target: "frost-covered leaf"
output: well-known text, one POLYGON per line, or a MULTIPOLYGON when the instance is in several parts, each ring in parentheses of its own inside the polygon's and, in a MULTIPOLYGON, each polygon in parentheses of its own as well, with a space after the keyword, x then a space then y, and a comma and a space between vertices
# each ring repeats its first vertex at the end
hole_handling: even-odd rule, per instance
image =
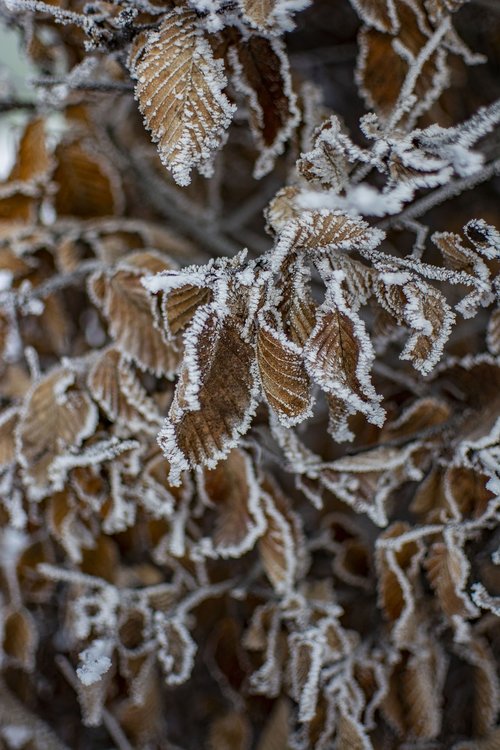
POLYGON ((459 649, 460 656, 474 669, 472 677, 474 691, 472 703, 469 707, 469 713, 471 717, 475 734, 480 736, 485 735, 494 727, 500 706, 500 687, 495 664, 496 660, 489 645, 484 639, 474 638, 471 642, 459 649))
POLYGON ((66 368, 57 368, 43 378, 33 386, 25 400, 16 433, 20 464, 23 468, 24 481, 34 497, 43 497, 48 491, 51 485, 51 467, 59 456, 78 447, 84 439, 92 435, 97 423, 97 410, 88 395, 75 387, 75 374, 66 368))
POLYGON ((91 369, 88 376, 88 386, 92 396, 110 419, 115 423, 128 427, 131 431, 159 425, 161 421, 156 405, 148 395, 139 380, 130 363, 123 359, 117 349, 109 348, 99 357, 91 369))
POLYGON ((258 544, 259 554, 266 574, 277 592, 284 593, 292 588, 296 577, 304 560, 304 542, 300 520, 290 509, 287 500, 272 483, 266 482, 263 488, 262 500, 267 527, 258 544))
POLYGON ((132 359, 141 369, 150 371, 158 375, 172 376, 177 364, 177 355, 167 343, 156 326, 152 306, 152 299, 141 282, 141 277, 147 274, 162 271, 171 267, 170 258, 151 252, 139 252, 130 255, 113 270, 106 272, 98 272, 89 278, 89 292, 96 305, 100 308, 107 321, 110 334, 119 350, 125 359, 132 359))
POLYGON ((378 300, 382 305, 400 324, 404 324, 414 331, 407 342, 400 356, 403 359, 410 360, 415 368, 425 375, 429 373, 440 359, 445 344, 450 335, 455 319, 455 315, 450 308, 443 294, 434 287, 419 279, 408 280, 408 274, 380 274, 378 283, 375 288, 378 300))
POLYGON ((214 58, 209 42, 197 24, 197 15, 191 11, 179 7, 166 13, 157 31, 147 32, 136 38, 129 59, 130 72, 137 81, 135 92, 146 126, 151 132, 163 164, 170 170, 177 184, 189 185, 191 169, 196 167, 206 176, 211 175, 213 154, 222 145, 235 108, 223 93, 227 82, 222 61, 214 58))
POLYGON ((170 336, 174 337, 188 326, 192 319, 198 307, 209 302, 211 298, 210 290, 204 287, 198 287, 187 284, 178 288, 174 289, 164 296, 161 302, 162 312, 166 330, 170 336))
POLYGON ((425 653, 419 653, 409 659, 402 676, 401 683, 404 691, 403 696, 404 703, 407 708, 406 721, 411 735, 418 738, 433 739, 440 733, 442 717, 439 691, 440 687, 436 672, 435 654, 430 650, 425 653))
POLYGON ((346 185, 348 178, 348 162, 341 136, 341 126, 338 118, 333 116, 321 125, 315 133, 314 148, 309 152, 302 154, 296 166, 301 173, 309 182, 317 182, 327 188, 332 188, 339 193, 346 185))
POLYGON ((252 25, 263 31, 289 31, 293 29, 293 22, 290 18, 295 12, 304 8, 309 4, 310 0, 238 0, 244 19, 252 25))
POLYGON ((167 617, 164 613, 157 611, 154 618, 155 635, 158 646, 158 659, 162 668, 165 680, 167 685, 179 685, 186 681, 189 677, 194 664, 194 659, 197 647, 185 625, 181 620, 167 617))
POLYGON ((487 335, 487 340, 488 348, 492 354, 500 355, 500 308, 496 308, 491 314, 488 322, 487 335))
POLYGON ((464 591, 469 572, 469 565, 463 551, 460 547, 459 540, 452 537, 443 542, 436 542, 431 546, 425 562, 428 578, 431 585, 436 592, 440 606, 445 614, 451 619, 455 616, 468 617, 476 615, 476 611, 464 591))
POLYGON ((350 413, 363 412, 371 422, 381 425, 384 412, 379 405, 380 398, 375 392, 369 376, 374 353, 363 322, 359 317, 346 303, 341 285, 343 274, 334 278, 329 286, 326 300, 319 309, 316 324, 304 349, 306 366, 310 375, 326 393, 345 403, 350 413))
POLYGON ((173 402, 167 419, 159 435, 159 442, 171 466, 170 480, 174 485, 179 481, 180 472, 190 467, 203 466, 212 468, 236 446, 240 436, 247 431, 256 408, 257 388, 253 346, 243 339, 239 327, 230 317, 221 320, 216 310, 210 305, 198 310, 186 335, 184 358, 173 402))
POLYGON ((302 421, 311 414, 312 405, 309 378, 303 361, 301 348, 288 339, 285 335, 270 324, 262 314, 259 321, 257 336, 257 361, 264 394, 270 406, 274 409, 282 423, 286 426, 291 426, 302 421))
MULTIPOLYGON (((291 137, 299 122, 300 116, 292 86, 288 60, 283 43, 278 39, 269 39, 263 36, 250 35, 247 39, 241 39, 230 51, 229 59, 234 70, 233 81, 236 89, 247 98, 252 131, 259 153, 254 172, 256 178, 262 177, 270 171, 276 157, 282 153, 286 143, 291 137)), ((262 0, 251 3, 255 9, 262 0)))
POLYGON ((407 0, 399 0, 396 6, 396 15, 389 21, 394 29, 397 16, 397 27, 395 34, 372 28, 365 28, 361 30, 359 39, 360 49, 357 72, 360 89, 368 106, 385 117, 389 116, 398 101, 407 76, 414 75, 413 91, 418 101, 413 110, 415 116, 425 112, 439 96, 447 82, 446 52, 437 44, 429 44, 433 32, 417 3, 407 0), (424 50, 423 60, 418 59, 424 50))
POLYGON ((374 27, 380 31, 394 34, 399 26, 399 20, 396 11, 395 0, 351 0, 351 3, 363 21, 367 24, 374 27))
POLYGON ((224 461, 220 462, 215 469, 209 470, 205 469, 200 474, 200 486, 204 500, 216 513, 215 527, 207 544, 201 543, 202 551, 212 553, 209 547, 213 547, 213 554, 223 557, 239 557, 253 547, 258 537, 263 533, 266 524, 264 514, 261 507, 260 490, 250 458, 246 453, 239 449, 233 449, 224 461))
POLYGON ((402 646, 412 640, 417 623, 415 616, 415 593, 414 586, 419 574, 420 562, 424 551, 420 539, 405 541, 405 533, 410 531, 409 525, 403 522, 395 522, 384 532, 379 541, 376 557, 376 561, 378 573, 378 600, 385 617, 393 623, 395 644, 402 646), (397 547, 390 544, 392 540, 398 541, 397 547))
POLYGON ((273 269, 278 270, 285 259, 293 252, 298 253, 305 250, 321 252, 330 249, 344 251, 362 249, 372 249, 379 244, 384 235, 380 230, 374 229, 361 219, 355 219, 343 214, 324 211, 302 211, 301 218, 287 223, 279 236, 272 260, 273 269))

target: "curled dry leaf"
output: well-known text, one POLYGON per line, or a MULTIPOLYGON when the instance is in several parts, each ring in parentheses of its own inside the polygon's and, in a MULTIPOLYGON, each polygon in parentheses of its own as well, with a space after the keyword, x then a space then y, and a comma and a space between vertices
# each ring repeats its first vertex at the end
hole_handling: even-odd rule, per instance
POLYGON ((256 407, 257 390, 253 347, 242 338, 239 328, 229 318, 221 322, 215 310, 208 306, 199 309, 193 321, 190 337, 185 339, 185 357, 169 416, 160 432, 159 441, 171 466, 170 481, 175 485, 179 480, 180 472, 190 467, 201 466, 213 468, 221 458, 225 458, 248 428, 256 407))
POLYGON ((303 534, 300 521, 297 515, 292 512, 286 499, 273 484, 266 482, 263 486, 262 500, 264 513, 267 525, 265 532, 259 540, 258 545, 259 554, 266 574, 277 592, 282 593, 291 589, 299 572, 305 561, 305 550, 303 534))
POLYGON ((119 351, 113 348, 109 348, 99 357, 89 372, 88 385, 91 394, 110 420, 133 431, 158 426, 161 420, 156 406, 143 387, 139 380, 130 363, 123 359, 119 351))
POLYGON ((110 334, 123 357, 127 360, 133 360, 141 369, 150 371, 159 376, 163 375, 172 376, 177 363, 177 354, 165 341, 155 322, 151 297, 140 281, 142 277, 153 272, 158 272, 172 267, 169 258, 153 252, 138 252, 128 256, 113 269, 95 273, 89 278, 89 292, 107 320, 110 334))
POLYGON ((25 399, 16 432, 19 460, 24 472, 25 480, 34 498, 44 497, 49 491, 52 483, 50 470, 56 459, 81 445, 83 440, 93 434, 97 421, 97 409, 86 393, 76 387, 75 374, 66 368, 57 368, 34 384, 25 399))
POLYGON ((200 484, 203 496, 216 512, 216 523, 210 539, 205 541, 213 547, 213 553, 222 557, 239 557, 254 546, 256 540, 265 530, 265 519, 261 504, 261 492, 249 455, 238 449, 233 449, 224 462, 219 463, 215 469, 202 471, 200 475, 200 484))
MULTIPOLYGON (((248 38, 241 38, 230 51, 229 59, 234 70, 234 82, 236 89, 246 96, 250 113, 250 123, 259 153, 253 175, 258 178, 263 176, 271 170, 276 156, 280 155, 299 122, 300 116, 292 86, 289 65, 284 46, 281 40, 252 35, 248 38)), ((255 10, 262 0, 248 4, 255 10)))

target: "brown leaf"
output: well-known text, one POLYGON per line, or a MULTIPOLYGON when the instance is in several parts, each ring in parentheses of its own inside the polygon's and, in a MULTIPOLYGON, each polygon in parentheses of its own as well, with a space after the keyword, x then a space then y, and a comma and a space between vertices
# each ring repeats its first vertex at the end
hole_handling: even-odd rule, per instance
POLYGON ((260 505, 260 491, 249 456, 239 449, 233 449, 224 461, 220 462, 214 470, 204 470, 200 477, 200 483, 203 494, 216 511, 215 527, 211 535, 211 543, 216 554, 222 557, 239 557, 254 546, 257 537, 261 535, 265 527, 265 520, 260 505))
POLYGON ((256 750, 289 750, 289 742, 288 744, 290 712, 289 702, 283 697, 276 702, 265 724, 259 739, 256 750))
POLYGON ((273 12, 277 5, 276 0, 239 0, 244 17, 253 25, 260 29, 267 29, 273 26, 273 12))
POLYGON ((454 616, 466 617, 474 614, 474 609, 463 591, 468 577, 469 565, 462 550, 458 546, 458 542, 454 544, 441 542, 435 542, 431 547, 425 561, 425 566, 430 584, 436 593, 440 605, 443 611, 450 619, 454 616))
POLYGON ((222 61, 215 60, 209 44, 197 25, 197 17, 194 12, 179 7, 166 13, 160 26, 156 31, 142 33, 136 38, 128 62, 132 75, 137 81, 135 93, 146 126, 151 132, 162 162, 171 172, 176 182, 181 185, 189 185, 191 168, 196 167, 206 176, 210 176, 213 152, 223 144, 226 130, 230 123, 234 108, 222 92, 227 83, 222 61))
POLYGON ((341 710, 337 720, 336 741, 338 748, 349 748, 349 750, 372 750, 372 745, 364 729, 361 721, 358 721, 345 710, 341 710))
MULTIPOLYGON (((418 5, 410 0, 399 0, 397 4, 397 31, 395 35, 366 27, 361 30, 359 38, 360 52, 358 59, 357 73, 362 92, 368 107, 385 116, 389 115, 397 101, 409 69, 409 62, 394 44, 395 40, 415 58, 427 42, 432 33, 418 5)), ((439 47, 424 64, 415 84, 414 91, 419 103, 415 110, 419 114, 427 110, 441 93, 444 84, 445 54, 439 47)), ((394 30, 395 17, 391 23, 394 30)))
POLYGON ((197 309, 202 305, 211 301, 211 291, 204 287, 199 287, 188 285, 169 291, 168 295, 164 295, 161 303, 163 318, 166 324, 168 335, 174 337, 189 325, 197 309))
POLYGON ((267 529, 259 541, 258 546, 260 558, 266 574, 277 592, 282 593, 288 591, 293 585, 304 557, 304 542, 298 516, 291 511, 287 500, 272 483, 266 482, 264 486, 263 507, 267 523, 267 529))
POLYGON ((316 324, 304 349, 307 371, 326 393, 345 402, 350 414, 360 411, 366 414, 369 421, 379 425, 383 420, 383 412, 379 405, 380 398, 374 391, 369 375, 374 354, 363 323, 356 313, 346 305, 341 287, 332 288, 332 293, 319 309, 316 324))
POLYGON ((377 298, 380 303, 400 324, 404 324, 413 331, 400 356, 401 359, 410 360, 415 368, 425 375, 429 373, 441 358, 444 346, 450 335, 455 317, 443 294, 434 287, 419 279, 414 279, 401 286, 380 280, 375 287, 377 298))
POLYGON ((450 416, 450 408, 445 402, 433 397, 425 397, 417 400, 402 412, 395 420, 386 422, 381 433, 390 440, 399 439, 416 435, 421 432, 430 429, 446 422, 450 416))
POLYGON ((232 711, 212 721, 209 729, 208 744, 208 750, 249 750, 251 742, 251 738, 252 734, 251 725, 246 715, 236 711, 232 711))
POLYGON ((406 710, 405 720, 410 734, 417 738, 428 739, 435 739, 440 733, 442 717, 440 686, 436 674, 436 667, 432 652, 422 652, 410 658, 402 675, 401 684, 403 699, 406 710))
POLYGON ((282 423, 286 426, 291 426, 302 421, 311 414, 312 406, 309 377, 305 368, 301 348, 288 339, 261 316, 257 334, 257 359, 263 390, 269 405, 274 409, 282 423))
POLYGON ((89 280, 89 292, 96 305, 100 308, 108 323, 110 334, 124 358, 133 360, 141 369, 150 371, 158 375, 172 376, 176 368, 178 358, 171 345, 167 344, 155 324, 151 297, 141 283, 142 276, 172 268, 168 257, 150 252, 139 252, 128 256, 112 271, 95 273, 89 280))
POLYGON ((12 408, 3 411, 0 415, 0 470, 15 461, 15 447, 14 432, 16 424, 18 420, 18 410, 12 408))
POLYGON ((5 654, 17 664, 27 671, 31 671, 34 666, 34 660, 38 642, 38 635, 36 625, 29 611, 24 608, 11 611, 7 616, 3 624, 3 640, 2 647, 5 654))
POLYGON ((51 485, 50 470, 56 458, 68 451, 79 446, 83 440, 93 434, 97 421, 97 410, 87 395, 75 387, 75 374, 64 368, 57 368, 37 382, 26 397, 16 435, 19 451, 19 460, 23 469, 24 480, 34 497, 44 496, 51 485))
POLYGON ((487 335, 487 342, 488 348, 493 355, 500 355, 500 307, 497 307, 491 314, 488 322, 487 335))
POLYGON ((276 249, 276 256, 279 261, 287 253, 291 251, 308 250, 323 250, 329 248, 340 250, 352 250, 364 247, 373 247, 377 245, 382 237, 381 233, 368 225, 365 221, 338 213, 315 211, 302 211, 300 220, 296 220, 287 224, 281 234, 276 249))
POLYGON ((203 307, 198 310, 192 326, 193 332, 189 341, 185 339, 186 352, 175 395, 167 420, 159 435, 159 441, 171 465, 170 482, 175 485, 179 480, 180 472, 190 467, 205 466, 212 468, 235 447, 240 436, 246 432, 256 407, 257 390, 253 346, 242 338, 239 327, 229 318, 222 322, 215 311, 203 307))
POLYGON ((92 396, 111 420, 127 428, 131 431, 147 428, 159 424, 161 420, 154 402, 147 394, 130 364, 123 360, 118 350, 111 348, 106 350, 97 360, 89 372, 87 383, 92 396))
MULTIPOLYGON (((419 561, 422 555, 422 544, 418 541, 403 542, 397 550, 380 546, 376 555, 376 561, 378 573, 378 587, 379 605, 382 609, 386 618, 393 622, 397 621, 400 617, 413 609, 413 593, 411 585, 419 571, 419 561)), ((396 539, 410 530, 410 526, 401 520, 392 524, 380 537, 385 540, 396 539)))
POLYGON ((18 181, 27 182, 46 179, 47 176, 52 166, 52 161, 46 147, 44 119, 40 118, 36 118, 27 124, 20 142, 15 163, 8 178, 9 182, 18 181))
MULTIPOLYGON (((235 71, 234 82, 236 89, 246 95, 250 114, 250 124, 255 141, 260 153, 254 172, 255 177, 261 177, 270 171, 276 156, 283 152, 286 142, 291 136, 299 121, 299 113, 292 87, 288 61, 282 40, 251 35, 246 39, 240 39, 237 45, 230 49, 230 61, 235 71)), ((258 0, 252 4, 254 8, 259 4, 266 0, 258 0)))
POLYGON ((57 165, 53 176, 54 182, 59 186, 55 198, 55 207, 58 215, 70 215, 85 218, 112 215, 122 212, 123 204, 120 180, 114 167, 104 154, 95 152, 83 141, 62 143, 57 147, 55 155, 57 165))

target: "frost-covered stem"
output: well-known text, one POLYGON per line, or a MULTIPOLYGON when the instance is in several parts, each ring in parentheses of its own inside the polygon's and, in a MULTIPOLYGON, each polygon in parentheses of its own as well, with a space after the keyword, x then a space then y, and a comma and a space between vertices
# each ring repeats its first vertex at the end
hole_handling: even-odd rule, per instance
POLYGON ((83 261, 79 267, 70 273, 66 274, 59 274, 54 276, 44 283, 30 289, 26 292, 22 290, 13 294, 16 306, 20 307, 30 300, 44 298, 57 291, 79 283, 82 277, 97 270, 101 269, 103 264, 99 261, 83 261))
POLYGON ((29 79, 29 83, 36 87, 47 87, 64 85, 74 90, 80 90, 107 93, 112 92, 120 92, 125 93, 132 92, 134 88, 131 83, 108 81, 110 82, 74 81, 69 77, 65 78, 49 77, 35 77, 29 79))
POLYGON ((400 551, 401 547, 410 542, 429 536, 442 533, 445 527, 443 524, 435 524, 413 529, 394 538, 379 538, 376 542, 376 547, 380 549, 382 548, 396 551, 400 551))
POLYGON ((384 129, 386 133, 390 133, 397 125, 406 110, 407 103, 414 90, 415 85, 423 67, 430 57, 438 47, 444 35, 449 31, 451 22, 449 17, 446 17, 428 41, 422 48, 408 72, 391 115, 386 124, 384 129))
MULTIPOLYGON (((103 708, 102 715, 103 723, 112 739, 116 744, 118 750, 134 750, 116 719, 106 708, 103 708)), ((55 657, 57 666, 71 687, 78 693, 79 689, 79 685, 78 680, 72 667, 68 660, 62 654, 55 657)))
POLYGON ((41 13, 45 13, 51 15, 57 23, 66 24, 72 24, 77 25, 87 31, 93 25, 93 21, 90 18, 75 12, 63 9, 59 6, 55 6, 48 3, 43 2, 43 0, 14 0, 14 2, 9 2, 9 9, 20 11, 24 10, 41 13))
POLYGON ((474 174, 452 181, 418 200, 400 213, 384 220, 378 223, 377 226, 382 229, 386 229, 421 216, 434 207, 460 194, 466 190, 472 189, 481 183, 500 173, 500 157, 474 174))

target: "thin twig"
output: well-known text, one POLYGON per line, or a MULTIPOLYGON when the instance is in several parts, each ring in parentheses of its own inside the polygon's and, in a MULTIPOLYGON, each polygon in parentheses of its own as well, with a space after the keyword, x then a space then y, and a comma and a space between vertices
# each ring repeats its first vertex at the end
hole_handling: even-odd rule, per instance
POLYGON ((85 81, 73 82, 71 79, 50 77, 29 78, 29 83, 36 87, 48 87, 62 85, 67 85, 74 90, 84 90, 107 93, 112 92, 128 93, 133 91, 134 87, 132 83, 124 82, 115 82, 111 81, 107 82, 91 81, 83 82, 85 81))
MULTIPOLYGON (((103 723, 119 750, 134 750, 114 716, 105 708, 102 709, 102 717, 103 723)), ((78 680, 70 663, 64 656, 59 655, 55 657, 57 665, 63 675, 78 695, 79 687, 78 680)))

